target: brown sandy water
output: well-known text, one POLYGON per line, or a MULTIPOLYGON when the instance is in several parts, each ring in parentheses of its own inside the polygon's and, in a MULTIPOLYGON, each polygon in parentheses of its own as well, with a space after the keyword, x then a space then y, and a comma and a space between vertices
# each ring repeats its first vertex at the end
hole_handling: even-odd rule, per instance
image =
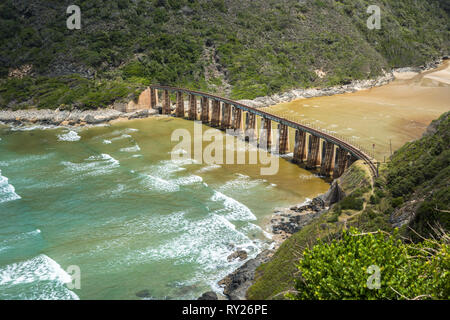
MULTIPOLYGON (((440 68, 420 73, 402 73, 396 75, 396 80, 387 85, 353 93, 306 99, 302 99, 269 107, 265 110, 275 114, 297 120, 315 124, 318 127, 347 138, 371 151, 375 143, 375 156, 379 161, 390 156, 391 142, 393 152, 407 142, 421 137, 426 128, 431 122, 445 112, 450 110, 450 62, 446 60, 440 68)), ((293 135, 291 131, 291 146, 293 143, 293 135)))

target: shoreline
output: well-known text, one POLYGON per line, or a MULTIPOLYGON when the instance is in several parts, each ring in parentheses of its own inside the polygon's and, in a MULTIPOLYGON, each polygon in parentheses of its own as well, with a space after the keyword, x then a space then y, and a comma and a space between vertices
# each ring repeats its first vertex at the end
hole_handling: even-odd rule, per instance
MULTIPOLYGON (((339 200, 334 197, 336 185, 331 183, 329 190, 325 193, 319 195, 313 199, 308 199, 303 203, 292 206, 281 208, 276 208, 273 213, 270 220, 264 228, 268 232, 272 235, 273 244, 271 248, 262 250, 256 257, 248 260, 241 266, 218 282, 218 284, 223 290, 224 297, 229 300, 246 300, 246 292, 253 283, 257 268, 261 265, 269 261, 284 241, 291 237, 295 233, 299 231, 306 226, 312 221, 318 218, 328 211, 331 205, 335 203, 339 200)), ((206 296, 212 293, 207 291, 206 296)))
POLYGON ((237 101, 254 108, 264 108, 284 103, 288 103, 295 100, 312 98, 356 92, 386 85, 397 79, 401 79, 398 75, 403 74, 420 73, 435 69, 441 66, 444 60, 448 60, 447 55, 421 66, 417 67, 409 67, 395 68, 374 79, 360 80, 353 80, 351 83, 337 86, 323 88, 293 89, 286 92, 274 94, 270 96, 258 97, 254 99, 244 99, 237 101))
POLYGON ((29 125, 48 125, 53 126, 76 127, 91 125, 96 125, 104 123, 109 123, 115 121, 119 121, 150 117, 158 114, 158 110, 152 109, 146 109, 129 112, 122 112, 109 108, 107 109, 103 109, 80 111, 82 110, 67 111, 63 111, 47 109, 29 109, 12 111, 6 110, 0 110, 0 123, 14 127, 23 127, 29 125))

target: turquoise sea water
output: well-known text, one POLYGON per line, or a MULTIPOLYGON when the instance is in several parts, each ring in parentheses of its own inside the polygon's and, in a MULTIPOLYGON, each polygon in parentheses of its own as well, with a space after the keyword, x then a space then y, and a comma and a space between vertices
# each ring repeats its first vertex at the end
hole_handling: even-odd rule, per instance
POLYGON ((227 257, 237 249, 245 249, 252 258, 265 247, 270 245, 270 235, 262 230, 274 208, 300 203, 327 190, 329 184, 281 158, 279 174, 272 176, 261 176, 259 165, 208 165, 189 160, 172 161, 170 152, 176 143, 170 141, 170 134, 177 128, 193 129, 193 122, 170 118, 155 118, 117 123, 112 125, 78 129, 33 127, 14 130, 0 125, 0 299, 138 299, 136 292, 148 289, 152 299, 194 299, 204 292, 210 290, 221 291, 216 282, 244 262, 228 262, 227 257), (81 274, 81 288, 69 290, 67 284, 71 279, 67 269, 72 265, 79 266, 81 274))

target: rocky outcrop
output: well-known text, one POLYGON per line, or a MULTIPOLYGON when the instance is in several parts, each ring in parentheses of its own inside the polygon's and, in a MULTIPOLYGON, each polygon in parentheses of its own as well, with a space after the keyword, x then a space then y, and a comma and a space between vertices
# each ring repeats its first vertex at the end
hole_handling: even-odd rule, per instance
POLYGON ((282 103, 290 102, 294 100, 300 99, 334 95, 355 92, 361 90, 384 85, 394 80, 394 76, 392 72, 390 72, 376 79, 368 80, 357 80, 353 81, 349 84, 326 88, 295 89, 284 93, 272 95, 272 96, 259 97, 252 100, 240 100, 239 102, 255 108, 261 108, 271 106, 282 103))
POLYGON ((145 289, 143 290, 142 290, 136 293, 136 296, 142 298, 147 298, 151 297, 151 294, 149 290, 145 289))
POLYGON ((329 190, 324 194, 318 197, 324 202, 325 206, 330 206, 335 203, 339 202, 341 200, 345 197, 345 193, 344 191, 339 184, 338 180, 334 180, 329 190))
POLYGON ((243 261, 247 259, 248 255, 246 251, 244 250, 238 250, 234 252, 227 257, 227 260, 230 262, 234 260, 239 259, 241 261, 243 261))
POLYGON ((16 110, 17 111, 0 110, 0 122, 16 125, 34 124, 47 125, 66 125, 64 126, 77 125, 96 124, 105 123, 120 118, 126 118, 130 119, 139 118, 144 118, 158 113, 158 111, 153 109, 142 110, 138 110, 131 112, 123 112, 109 108, 107 109, 89 110, 85 111, 77 110, 70 111, 62 110, 39 109, 16 110))
POLYGON ((279 209, 275 211, 270 223, 270 227, 276 243, 276 247, 293 234, 299 231, 313 220, 321 216, 327 208, 321 197, 315 197, 312 201, 308 201, 306 204, 302 204, 288 208, 279 209))
POLYGON ((274 252, 270 250, 266 250, 261 252, 257 257, 248 261, 243 265, 232 273, 217 283, 225 288, 223 292, 226 297, 231 300, 246 300, 246 292, 253 282, 255 275, 256 268, 263 263, 265 263, 269 260, 273 253, 274 252))
POLYGON ((204 293, 200 298, 199 296, 198 300, 210 300, 210 301, 214 300, 218 300, 218 297, 216 293, 211 291, 204 293))

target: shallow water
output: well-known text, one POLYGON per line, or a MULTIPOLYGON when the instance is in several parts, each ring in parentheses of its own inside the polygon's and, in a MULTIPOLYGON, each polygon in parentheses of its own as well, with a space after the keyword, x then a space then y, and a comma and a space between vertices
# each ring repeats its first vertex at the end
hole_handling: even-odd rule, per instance
POLYGON ((431 122, 445 112, 450 110, 450 62, 448 60, 439 68, 418 74, 409 74, 410 78, 399 75, 402 79, 398 79, 387 85, 353 93, 307 99, 302 99, 274 106, 266 109, 272 113, 311 123, 321 128, 345 137, 375 153, 375 157, 379 160, 387 159, 391 152, 399 148, 407 142, 421 137, 426 128, 431 122))
POLYGON ((153 299, 191 299, 208 290, 219 290, 216 282, 244 262, 228 262, 227 257, 238 248, 247 250, 251 258, 271 243, 268 235, 261 228, 276 207, 297 204, 326 191, 329 185, 312 174, 282 159, 278 175, 260 176, 260 165, 208 165, 189 160, 171 161, 171 150, 178 143, 169 141, 173 129, 184 128, 192 132, 193 122, 172 118, 154 118, 117 123, 110 126, 76 129, 35 127, 29 130, 13 130, 0 126, 0 299, 137 299, 136 292, 147 289, 153 299), (81 273, 81 288, 69 290, 66 283, 71 280, 67 270, 72 265, 79 266, 81 273))

